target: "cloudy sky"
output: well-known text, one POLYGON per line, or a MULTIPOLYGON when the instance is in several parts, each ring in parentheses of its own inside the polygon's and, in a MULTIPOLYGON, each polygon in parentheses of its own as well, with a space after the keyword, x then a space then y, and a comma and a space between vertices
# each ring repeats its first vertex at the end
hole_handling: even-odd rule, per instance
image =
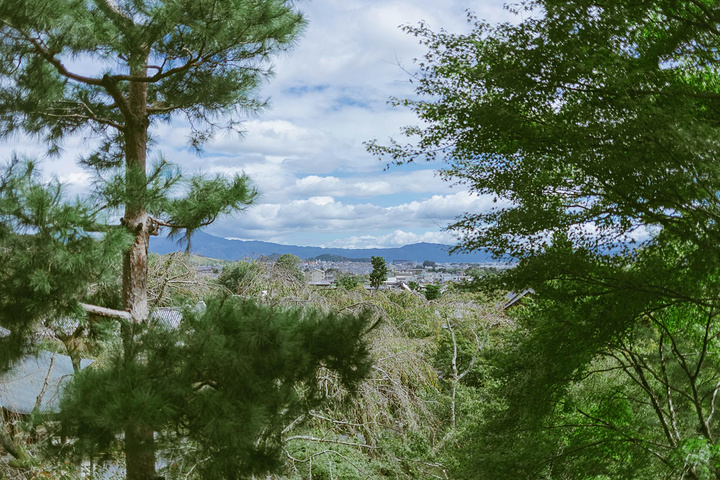
MULTIPOLYGON (((188 149, 183 124, 164 125, 156 133, 159 148, 169 160, 188 171, 248 173, 263 195, 244 215, 219 220, 206 232, 227 238, 250 239, 289 244, 356 248, 382 246, 397 246, 424 241, 453 244, 453 236, 441 230, 459 214, 489 208, 490 200, 471 196, 460 187, 452 187, 435 176, 432 164, 385 168, 385 163, 367 153, 361 143, 374 138, 382 140, 398 134, 400 126, 415 123, 411 112, 393 109, 385 103, 390 96, 411 96, 414 90, 406 70, 413 70, 412 59, 424 53, 416 38, 403 33, 397 26, 425 21, 435 30, 466 31, 465 12, 468 8, 491 23, 512 18, 499 0, 314 0, 299 3, 309 22, 307 31, 291 54, 275 60, 276 74, 262 91, 271 99, 272 109, 245 123, 245 137, 220 136, 208 145, 201 157, 188 149)), ((65 160, 57 170, 66 182, 82 185, 85 177, 71 166, 81 142, 70 140, 65 146, 65 160)), ((1 155, 18 145, 2 145, 1 155)))

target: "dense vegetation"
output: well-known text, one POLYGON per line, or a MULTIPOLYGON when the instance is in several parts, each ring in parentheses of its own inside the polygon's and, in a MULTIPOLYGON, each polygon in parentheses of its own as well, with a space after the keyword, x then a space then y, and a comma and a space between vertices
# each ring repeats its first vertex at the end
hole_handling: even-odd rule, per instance
POLYGON ((154 454, 165 460, 166 478, 244 478, 271 474, 279 478, 720 479, 720 417, 716 413, 720 383, 720 326, 717 321, 720 292, 720 171, 717 160, 720 141, 720 3, 708 0, 537 0, 524 3, 521 21, 491 26, 470 16, 471 33, 432 32, 425 24, 406 28, 428 48, 414 79, 418 96, 394 101, 418 115, 420 125, 405 128, 410 144, 370 142, 369 150, 396 164, 427 160, 442 162, 444 176, 498 202, 491 212, 469 212, 451 227, 463 234, 460 250, 488 249, 517 259, 517 267, 456 286, 397 292, 378 291, 387 271, 383 258, 374 257, 370 293, 344 277, 336 289, 314 290, 303 283, 297 258, 286 254, 273 263, 227 264, 217 280, 200 277, 181 255, 147 259, 137 254, 155 226, 188 235, 220 214, 248 206, 255 194, 245 178, 191 179, 180 198, 169 194, 178 177, 168 175, 165 163, 145 172, 148 120, 167 108, 199 117, 240 103, 254 108, 251 92, 264 72, 246 70, 245 59, 272 54, 293 39, 303 21, 288 1, 227 2, 230 19, 255 18, 259 37, 244 38, 241 47, 225 34, 194 22, 193 1, 175 8, 151 10, 155 2, 125 2, 131 15, 102 0, 70 29, 68 13, 80 3, 58 0, 59 9, 18 10, 2 3, 3 102, 0 119, 3 134, 20 129, 42 134, 51 142, 88 125, 107 136, 104 146, 85 160, 102 172, 121 172, 97 193, 114 208, 125 207, 126 217, 117 229, 103 224, 88 203, 65 204, 57 184, 40 182, 30 161, 13 161, 0 182, 0 321, 12 334, 0 338, 0 369, 25 352, 38 327, 51 332, 43 347, 98 359, 95 366, 77 375, 57 417, 0 418, 0 443, 16 457, 3 476, 77 478, 80 469, 125 462, 129 479, 145 480, 155 473, 154 454), (60 60, 62 49, 91 56, 108 40, 107 51, 127 51, 129 73, 89 77, 69 73, 60 60), (170 328, 149 316, 149 307, 183 306, 183 320, 170 328), (530 293, 506 316, 494 296, 508 289, 530 293), (169 59, 167 75, 146 73, 150 45, 169 59), (191 54, 209 37, 222 48, 216 57, 191 54), (197 27, 198 38, 175 37, 174 23, 197 27), (172 34, 135 20, 153 17, 172 34), (215 104, 195 101, 209 87, 215 104), (186 73, 187 90, 172 79, 186 73), (72 109, 84 103, 91 115, 72 109))
MULTIPOLYGON (((226 461, 241 462, 248 455, 259 458, 258 445, 243 439, 253 438, 253 427, 278 434, 260 445, 268 462, 281 462, 276 478, 391 478, 447 478, 456 433, 474 422, 482 392, 490 380, 481 353, 496 343, 513 324, 491 300, 473 293, 446 292, 439 301, 429 301, 420 293, 310 288, 282 264, 237 262, 225 266, 216 282, 193 272, 171 287, 165 274, 151 277, 150 290, 172 289, 175 302, 194 306, 198 293, 236 295, 221 303, 225 309, 230 302, 240 308, 240 316, 203 314, 192 308, 183 310, 186 317, 177 331, 155 322, 152 330, 143 335, 148 363, 130 366, 112 360, 123 344, 110 334, 97 344, 92 336, 80 338, 85 356, 96 356, 104 368, 84 370, 66 397, 60 420, 37 417, 32 425, 17 420, 16 442, 35 436, 29 450, 34 459, 23 466, 29 470, 7 469, 7 478, 31 478, 47 475, 70 479, 80 478, 79 460, 91 460, 98 474, 123 461, 116 431, 123 431, 126 412, 137 412, 123 403, 150 402, 149 418, 141 420, 163 434, 157 438, 157 449, 167 466, 159 472, 169 478, 223 478, 224 463, 206 461, 214 449, 221 448, 226 461), (248 372, 264 372, 271 367, 287 373, 287 366, 266 363, 284 359, 267 350, 270 344, 255 341, 256 335, 272 336, 274 325, 302 326, 308 316, 339 319, 346 333, 348 320, 366 333, 372 365, 360 363, 366 370, 341 371, 352 351, 342 346, 358 336, 345 333, 335 337, 328 322, 308 339, 318 343, 313 352, 331 344, 342 364, 323 361, 313 383, 291 385, 281 398, 305 399, 293 408, 279 404, 275 413, 288 419, 262 417, 273 394, 273 380, 263 377, 232 377, 239 353, 263 363, 253 366, 248 372), (244 395, 243 407, 219 404, 232 402, 233 396, 208 398, 199 403, 192 398, 209 392, 194 385, 223 381, 254 393, 259 403, 253 406, 244 395), (153 392, 154 398, 124 397, 107 389, 123 389, 121 378, 131 381, 136 377, 122 372, 128 368, 149 370, 142 378, 159 384, 139 392, 153 392), (210 356, 207 351, 191 353, 212 335, 228 335, 225 348, 210 356), (75 435, 79 440, 58 450, 42 440, 58 433, 75 435), (211 414, 219 409, 235 413, 216 425, 211 414), (246 422, 246 415, 262 406, 253 423, 246 422), (95 416, 92 412, 111 408, 116 414, 95 416), (275 311, 291 313, 289 317, 278 317, 275 311), (180 337, 182 349, 173 349, 180 337), (255 308, 268 313, 257 317, 255 308), (282 426, 279 430, 267 429, 274 424, 282 426), (207 370, 202 362, 215 362, 207 370), (202 372, 216 372, 209 379, 202 372), (194 285, 207 286, 196 292, 194 285)), ((175 254, 164 257, 150 257, 153 264, 171 264, 181 272, 194 260, 175 254)), ((296 368, 303 368, 298 358, 286 357, 296 368)), ((221 305, 215 302, 207 307, 210 313, 221 305)), ((286 354, 300 353, 299 345, 286 354)), ((61 341, 55 339, 56 348, 63 349, 61 341)))
POLYGON ((394 101, 416 113, 422 123, 404 130, 416 143, 370 144, 370 149, 397 164, 432 159, 445 162, 444 176, 498 202, 489 212, 469 212, 451 227, 464 235, 460 249, 490 248, 497 254, 518 257, 519 265, 496 281, 518 291, 531 288, 536 292, 503 350, 492 356, 499 388, 461 447, 457 475, 468 478, 614 478, 720 478, 717 406, 720 375, 717 364, 718 338, 720 180, 718 165, 720 90, 718 66, 720 5, 714 1, 538 0, 523 3, 521 22, 491 25, 470 16, 472 32, 459 35, 421 25, 406 29, 429 48, 414 79, 419 97, 394 101))

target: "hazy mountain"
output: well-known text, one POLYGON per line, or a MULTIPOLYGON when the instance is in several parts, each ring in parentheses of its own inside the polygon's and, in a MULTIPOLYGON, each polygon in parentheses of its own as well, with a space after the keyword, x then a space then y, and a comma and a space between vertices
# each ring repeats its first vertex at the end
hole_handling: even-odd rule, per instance
MULTIPOLYGON (((350 249, 296 246, 257 241, 230 240, 210 235, 203 232, 197 232, 192 238, 190 251, 196 254, 218 259, 231 260, 238 260, 246 258, 256 258, 273 254, 292 254, 304 259, 314 258, 323 255, 336 255, 349 258, 368 258, 372 256, 383 256, 386 261, 403 260, 422 262, 426 260, 444 263, 451 262, 484 263, 494 261, 489 253, 480 251, 469 254, 448 254, 451 246, 431 243, 419 243, 396 248, 350 249)), ((152 237, 150 243, 150 251, 161 254, 184 250, 185 246, 164 237, 152 237)))

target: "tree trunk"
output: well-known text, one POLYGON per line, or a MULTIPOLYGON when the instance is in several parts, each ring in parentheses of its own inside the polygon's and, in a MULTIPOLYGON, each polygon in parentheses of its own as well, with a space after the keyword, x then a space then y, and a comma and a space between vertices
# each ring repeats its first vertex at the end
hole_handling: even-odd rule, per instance
POLYGON ((153 430, 139 426, 135 426, 125 430, 126 480, 156 480, 155 463, 155 450, 153 430))
MULTIPOLYGON (((135 235, 135 241, 124 257, 123 268, 123 306, 130 313, 134 324, 144 322, 148 316, 147 279, 147 269, 148 247, 150 229, 145 202, 147 142, 148 138, 147 97, 147 84, 143 82, 130 82, 128 97, 130 116, 127 120, 124 135, 125 141, 127 201, 123 221, 124 225, 135 235)), ((143 54, 142 61, 131 61, 130 75, 145 75, 147 68, 147 54, 143 54)))
MULTIPOLYGON (((148 307, 147 278, 148 272, 148 248, 150 228, 145 202, 147 141, 148 137, 147 98, 147 84, 143 82, 129 82, 128 100, 130 113, 126 119, 124 135, 125 142, 127 199, 123 223, 135 236, 134 242, 123 258, 123 307, 132 316, 132 322, 123 328, 123 340, 126 363, 137 361, 137 353, 135 334, 137 326, 148 320, 148 307)), ((133 425, 125 431, 126 480, 152 480, 156 479, 155 464, 155 452, 153 430, 143 425, 133 425)), ((147 55, 146 51, 130 58, 130 75, 135 76, 145 76, 147 69, 147 55)))
POLYGON ((12 455, 17 460, 12 462, 12 466, 16 468, 26 468, 32 462, 32 458, 23 447, 14 440, 13 435, 9 431, 9 422, 6 421, 4 411, 0 407, 0 445, 4 450, 12 455))

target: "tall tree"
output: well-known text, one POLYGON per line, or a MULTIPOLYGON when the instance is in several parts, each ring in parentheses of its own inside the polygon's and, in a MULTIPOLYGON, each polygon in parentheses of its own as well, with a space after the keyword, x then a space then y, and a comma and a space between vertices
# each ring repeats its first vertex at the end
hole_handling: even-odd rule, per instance
POLYGON ((372 256, 371 261, 373 269, 370 274, 369 281, 370 279, 370 285, 377 290, 380 286, 387 278, 387 268, 386 263, 383 257, 377 256, 372 256))
POLYGON ((369 144, 370 150, 400 164, 424 159, 445 161, 444 176, 466 185, 471 192, 495 197, 497 207, 487 212, 468 212, 451 227, 466 235, 459 249, 491 248, 497 255, 514 254, 520 265, 503 277, 510 288, 534 287, 538 301, 512 345, 512 358, 504 358, 502 420, 476 433, 466 447, 476 449, 472 465, 495 478, 583 478, 587 477, 652 478, 669 475, 681 478, 718 478, 715 416, 716 378, 706 352, 716 352, 715 338, 720 266, 720 170, 718 166, 720 91, 720 4, 714 1, 536 0, 523 3, 523 21, 491 25, 471 17, 471 34, 433 33, 426 25, 406 28, 429 48, 414 80, 420 98, 395 100, 397 105, 412 109, 424 123, 404 129, 417 143, 369 144), (483 449, 485 434, 494 437, 493 451, 483 449))
MULTIPOLYGON (((6 1, 0 3, 0 133, 4 138, 21 131, 47 140, 52 153, 60 150, 64 137, 85 134, 97 147, 79 160, 96 175, 98 208, 123 211, 119 226, 84 226, 80 229, 108 231, 118 227, 132 235, 132 245, 123 251, 122 310, 112 311, 87 306, 89 311, 114 316, 122 321, 126 357, 130 362, 136 354, 134 330, 148 318, 147 275, 148 239, 162 227, 188 239, 194 230, 210 223, 220 215, 239 210, 250 204, 255 193, 245 176, 206 178, 198 176, 181 181, 181 175, 161 158, 152 166, 147 165, 152 126, 184 116, 191 128, 190 144, 199 149, 219 127, 235 128, 246 112, 255 112, 266 105, 257 95, 257 87, 271 72, 268 58, 290 47, 305 23, 290 0, 186 0, 174 1, 96 0, 6 1), (172 188, 180 189, 185 195, 170 194, 172 188)), ((125 432, 128 479, 154 478, 153 431, 134 427, 125 432)))
POLYGON ((465 234, 462 249, 491 248, 496 252, 525 257, 552 243, 552 231, 565 230, 575 245, 603 251, 655 228, 714 248, 718 225, 720 172, 713 159, 717 155, 718 125, 715 113, 720 106, 717 71, 717 7, 714 2, 555 0, 526 1, 524 22, 490 25, 471 17, 473 31, 465 35, 431 31, 426 25, 406 28, 428 48, 414 80, 420 98, 396 99, 395 104, 412 109, 424 125, 407 127, 404 133, 421 138, 417 143, 380 145, 371 141, 370 150, 398 163, 432 160, 445 161, 444 176, 465 185, 475 193, 494 196, 498 207, 486 212, 469 212, 451 227, 465 234))

